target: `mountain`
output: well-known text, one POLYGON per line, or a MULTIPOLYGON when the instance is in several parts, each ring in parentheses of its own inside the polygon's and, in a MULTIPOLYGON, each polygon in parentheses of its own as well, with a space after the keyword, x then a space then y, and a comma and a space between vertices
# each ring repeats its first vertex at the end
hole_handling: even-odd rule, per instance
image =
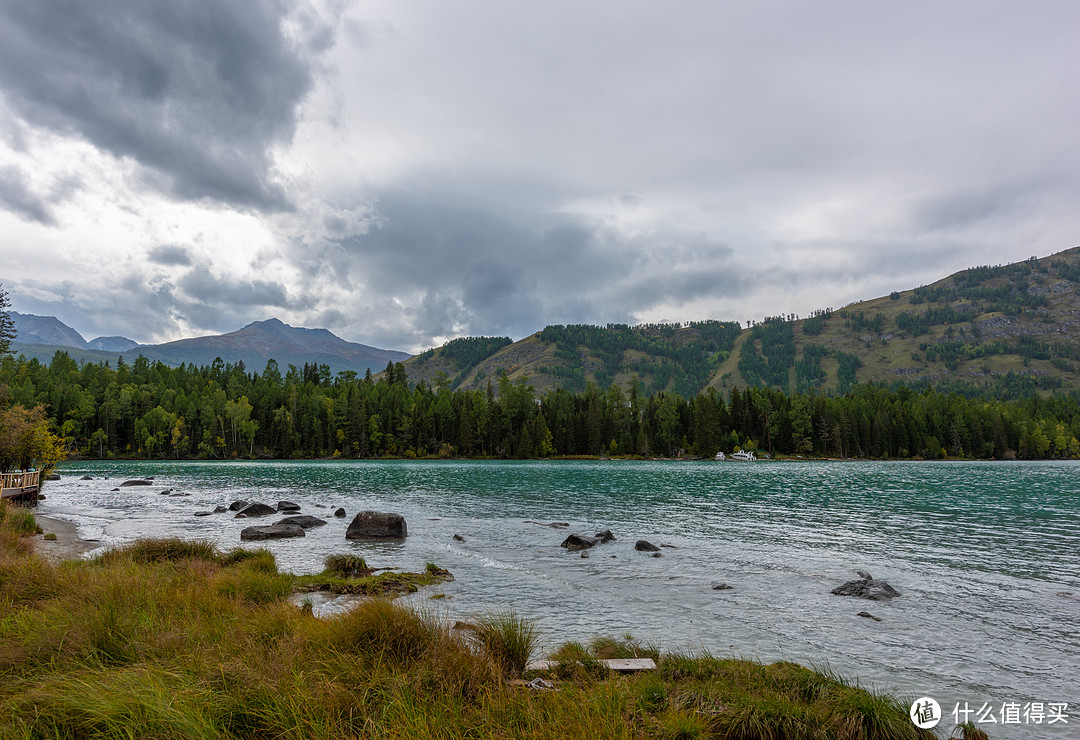
POLYGON ((724 392, 734 386, 761 385, 790 391, 843 392, 856 381, 919 386, 931 383, 950 390, 982 389, 1003 394, 1080 388, 1080 246, 1042 259, 1033 258, 1007 265, 973 267, 923 286, 835 309, 816 310, 811 317, 774 316, 745 329, 732 322, 706 321, 677 325, 550 326, 517 342, 479 338, 459 340, 423 353, 403 364, 411 381, 446 382, 454 388, 481 388, 504 373, 513 381, 526 377, 539 393, 557 387, 580 392, 591 381, 604 390, 613 382, 624 388, 636 377, 642 392, 673 391, 689 397, 711 387, 724 392))
POLYGON ((260 372, 270 359, 275 359, 283 371, 290 365, 325 364, 334 372, 347 371, 362 373, 369 369, 376 371, 383 370, 389 361, 399 362, 410 358, 408 353, 380 349, 343 340, 327 330, 292 327, 276 319, 255 322, 231 333, 185 339, 157 345, 140 345, 123 337, 100 337, 88 343, 75 330, 54 319, 12 313, 19 331, 11 351, 48 362, 58 349, 65 351, 78 362, 116 362, 120 355, 130 361, 138 355, 173 366, 188 363, 198 366, 209 365, 218 357, 231 365, 242 361, 249 371, 260 372))
POLYGON ((133 340, 120 336, 110 336, 108 337, 99 337, 89 341, 88 346, 91 349, 100 350, 110 352, 122 352, 132 350, 140 345, 133 340))
POLYGON ((208 366, 217 356, 230 363, 242 361, 250 371, 261 371, 269 359, 275 359, 283 370, 291 364, 299 367, 306 363, 328 365, 332 371, 350 370, 362 373, 369 368, 375 371, 382 370, 389 361, 400 362, 412 356, 400 351, 378 349, 365 345, 346 341, 324 329, 311 329, 292 327, 275 318, 250 324, 237 331, 221 335, 185 339, 149 347, 140 347, 139 351, 151 360, 158 359, 172 366, 185 362, 208 366))
POLYGON ((46 317, 15 312, 11 310, 9 314, 14 323, 17 341, 21 343, 66 346, 84 349, 89 348, 86 340, 75 330, 64 324, 54 317, 46 317))

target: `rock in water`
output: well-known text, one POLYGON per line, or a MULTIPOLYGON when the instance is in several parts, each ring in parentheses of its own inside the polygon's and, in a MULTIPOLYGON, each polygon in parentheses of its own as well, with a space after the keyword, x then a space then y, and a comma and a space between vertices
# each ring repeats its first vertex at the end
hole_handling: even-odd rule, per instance
POLYGON ((891 599, 902 595, 889 584, 883 580, 875 579, 861 579, 847 582, 831 591, 835 595, 852 596, 871 600, 882 601, 891 599))
POLYGON ((346 512, 344 508, 339 508, 334 512, 334 516, 338 518, 346 518, 346 512))
POLYGON ((459 534, 454 534, 453 536, 453 540, 459 542, 464 542, 466 541, 464 537, 459 534))
POLYGON ((720 582, 722 583, 714 583, 712 586, 712 590, 729 590, 734 589, 730 584, 720 582))
POLYGON ((303 528, 295 524, 279 524, 268 526, 254 526, 243 529, 240 536, 241 540, 262 540, 301 537, 305 537, 305 532, 303 528))
POLYGON ((252 502, 239 510, 236 517, 245 516, 243 517, 262 516, 277 513, 276 508, 270 506, 259 502, 252 502))
POLYGON ((301 507, 300 505, 293 502, 283 500, 278 502, 277 507, 277 512, 296 512, 300 511, 301 507))
POLYGON ((857 614, 858 617, 868 618, 874 620, 872 621, 881 622, 882 618, 873 615, 866 611, 862 611, 857 614))
POLYGON ((571 534, 561 543, 561 547, 568 549, 570 551, 578 551, 587 549, 596 546, 600 541, 598 538, 579 535, 575 534, 571 534))
POLYGON ((407 525, 405 519, 400 514, 371 511, 361 511, 354 518, 346 531, 346 539, 380 538, 385 539, 404 539, 407 535, 407 525))
POLYGON ((274 523, 274 527, 285 524, 296 524, 304 529, 308 529, 314 527, 326 525, 326 521, 316 517, 305 515, 298 515, 286 517, 274 523))
POLYGON ((613 534, 610 529, 608 529, 596 533, 595 537, 599 540, 600 543, 606 543, 616 541, 616 538, 613 534))
POLYGON ((233 511, 240 511, 250 503, 245 500, 239 500, 233 502, 228 506, 228 510, 233 511))
POLYGON ((147 486, 152 485, 152 480, 134 479, 132 480, 127 480, 120 484, 120 487, 143 486, 147 486))
POLYGON ((658 552, 660 548, 645 540, 638 540, 635 545, 635 550, 643 552, 658 552))

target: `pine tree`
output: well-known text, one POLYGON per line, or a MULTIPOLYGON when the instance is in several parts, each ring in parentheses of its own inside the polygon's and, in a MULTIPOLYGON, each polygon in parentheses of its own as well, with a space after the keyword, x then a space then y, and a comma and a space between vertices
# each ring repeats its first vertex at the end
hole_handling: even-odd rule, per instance
POLYGON ((11 343, 15 338, 17 333, 14 325, 14 321, 7 310, 10 306, 9 296, 0 284, 0 358, 9 352, 11 343))

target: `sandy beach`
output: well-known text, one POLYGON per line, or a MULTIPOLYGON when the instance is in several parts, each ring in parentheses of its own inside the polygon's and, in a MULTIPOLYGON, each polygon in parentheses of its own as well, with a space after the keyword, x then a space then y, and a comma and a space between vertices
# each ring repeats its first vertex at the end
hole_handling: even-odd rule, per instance
POLYGON ((66 520, 40 515, 35 515, 36 520, 43 533, 33 537, 34 546, 37 553, 46 560, 54 563, 77 558, 85 553, 100 547, 100 542, 84 540, 79 537, 76 524, 66 520), (56 534, 56 539, 45 539, 45 534, 56 534))

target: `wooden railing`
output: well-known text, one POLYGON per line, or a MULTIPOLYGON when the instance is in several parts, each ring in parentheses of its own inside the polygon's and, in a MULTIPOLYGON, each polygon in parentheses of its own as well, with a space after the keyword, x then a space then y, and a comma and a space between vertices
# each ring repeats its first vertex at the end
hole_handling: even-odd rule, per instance
POLYGON ((0 490, 7 492, 8 489, 17 489, 21 491, 23 489, 38 488, 40 480, 40 471, 23 471, 11 473, 0 473, 0 490))

